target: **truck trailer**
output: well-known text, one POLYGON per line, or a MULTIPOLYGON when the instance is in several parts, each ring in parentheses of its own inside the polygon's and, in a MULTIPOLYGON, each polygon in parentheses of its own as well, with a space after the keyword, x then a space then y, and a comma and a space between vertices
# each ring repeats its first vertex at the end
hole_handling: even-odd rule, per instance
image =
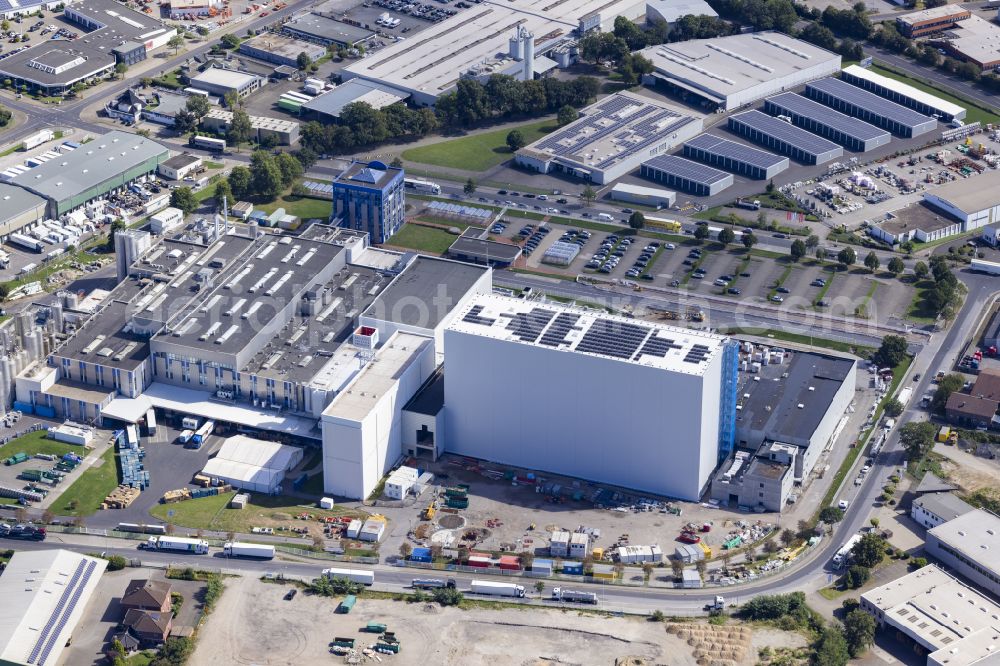
POLYGON ((412 586, 415 589, 432 589, 447 588, 454 589, 456 586, 456 582, 454 578, 450 578, 446 580, 440 579, 421 579, 413 579, 412 586))
POLYGON ((168 536, 151 536, 144 544, 140 544, 140 547, 149 550, 165 550, 190 553, 191 554, 208 554, 208 543, 204 540, 188 538, 168 536))
POLYGON ((512 583, 497 582, 493 581, 471 580, 471 592, 477 594, 482 594, 495 596, 514 597, 524 598, 525 594, 525 587, 512 583))
POLYGON ((596 593, 570 590, 557 587, 552 589, 551 597, 553 601, 581 602, 579 603, 598 604, 598 597, 596 593))
POLYGON ((228 542, 223 545, 223 553, 228 557, 239 557, 265 559, 272 559, 275 555, 275 547, 272 545, 238 542, 228 542))
POLYGON ((342 578, 352 582, 360 583, 366 585, 372 585, 374 582, 374 571, 347 569, 329 568, 323 570, 323 575, 330 579, 342 578))

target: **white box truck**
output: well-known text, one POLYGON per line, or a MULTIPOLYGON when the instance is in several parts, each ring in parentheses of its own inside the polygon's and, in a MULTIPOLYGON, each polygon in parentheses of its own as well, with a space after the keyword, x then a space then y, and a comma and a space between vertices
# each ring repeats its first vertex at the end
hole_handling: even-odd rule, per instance
POLYGON ((342 578, 350 581, 367 585, 372 585, 374 581, 374 571, 347 569, 329 568, 323 570, 323 575, 331 579, 338 578, 342 578))
POLYGON ((598 603, 598 598, 596 594, 592 592, 574 591, 557 587, 552 590, 551 596, 552 600, 594 604, 598 603))
POLYGON ((223 552, 226 557, 240 557, 264 559, 273 559, 275 555, 275 548, 273 545, 239 542, 228 542, 223 545, 223 552))
POLYGON ((194 554, 207 554, 209 547, 207 541, 198 539, 168 536, 152 536, 144 544, 140 544, 140 547, 148 550, 165 550, 183 552, 194 554))
POLYGON ((482 594, 495 596, 514 597, 525 597, 525 587, 512 583, 497 582, 493 581, 471 580, 471 592, 477 594, 482 594))

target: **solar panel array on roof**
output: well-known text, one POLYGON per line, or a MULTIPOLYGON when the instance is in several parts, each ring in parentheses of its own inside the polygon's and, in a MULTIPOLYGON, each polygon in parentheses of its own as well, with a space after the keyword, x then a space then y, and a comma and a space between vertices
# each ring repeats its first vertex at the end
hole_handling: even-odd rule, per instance
POLYGON ((786 92, 765 99, 765 110, 770 113, 775 113, 767 105, 780 109, 779 113, 787 114, 790 112, 819 122, 846 135, 862 140, 873 140, 886 135, 886 131, 861 120, 836 111, 813 100, 791 92, 786 92))
POLYGON ((649 328, 632 324, 599 318, 594 320, 576 347, 576 351, 605 355, 623 359, 630 359, 634 355, 650 332, 649 328))
POLYGON ((728 121, 729 129, 738 133, 752 140, 789 155, 797 160, 808 163, 821 163, 844 154, 841 146, 789 123, 756 110, 751 110, 730 117, 728 121))
POLYGON ((532 343, 537 341, 543 330, 556 314, 552 311, 540 308, 534 308, 530 311, 525 313, 521 312, 512 315, 506 327, 510 331, 521 341, 532 343))
POLYGON ((481 316, 484 306, 475 304, 463 318, 464 322, 472 323, 487 326, 492 326, 496 321, 495 319, 481 316))
POLYGON ((660 155, 645 162, 644 166, 661 171, 692 182, 708 186, 732 177, 729 173, 674 155, 660 155))
POLYGON ((689 363, 700 363, 706 360, 709 350, 707 346, 700 344, 694 344, 683 360, 689 363))
POLYGON ((840 110, 906 137, 918 135, 936 129, 936 121, 932 118, 839 79, 833 78, 825 78, 807 84, 805 91, 806 96, 833 108, 840 110))
POLYGON ((650 355, 662 358, 672 349, 682 349, 682 346, 675 343, 673 339, 662 338, 654 334, 653 336, 649 337, 637 355, 636 360, 645 355, 650 355))
POLYGON ((539 344, 552 347, 557 347, 564 344, 570 344, 566 337, 580 318, 580 314, 568 313, 560 313, 548 328, 539 341, 539 344))
POLYGON ((685 152, 688 157, 688 147, 699 150, 708 152, 763 169, 767 169, 787 161, 784 157, 710 134, 702 134, 684 144, 685 152))

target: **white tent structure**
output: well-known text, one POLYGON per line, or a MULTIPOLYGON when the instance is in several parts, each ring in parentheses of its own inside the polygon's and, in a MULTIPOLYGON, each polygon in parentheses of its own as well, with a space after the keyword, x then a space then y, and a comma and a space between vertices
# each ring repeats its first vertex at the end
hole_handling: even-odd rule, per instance
POLYGON ((226 439, 217 456, 208 461, 202 473, 207 476, 220 479, 227 483, 246 491, 274 494, 278 493, 286 472, 295 467, 303 459, 303 449, 268 441, 260 440, 241 435, 237 435, 226 439))

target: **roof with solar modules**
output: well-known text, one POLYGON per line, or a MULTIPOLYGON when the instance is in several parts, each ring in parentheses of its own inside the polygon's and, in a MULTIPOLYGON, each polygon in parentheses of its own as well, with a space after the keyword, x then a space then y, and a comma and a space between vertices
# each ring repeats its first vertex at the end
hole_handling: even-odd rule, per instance
POLYGON ((449 330, 544 348, 581 353, 687 374, 702 375, 714 357, 722 351, 725 336, 611 315, 596 311, 550 303, 540 303, 491 294, 474 297, 456 317, 449 330))
POLYGON ((703 124, 703 118, 688 115, 679 110, 656 100, 629 92, 621 92, 610 95, 580 111, 579 119, 551 133, 518 151, 518 157, 550 162, 555 161, 572 168, 606 172, 619 165, 626 164, 633 168, 631 161, 646 159, 654 147, 668 149, 699 132, 703 124))

